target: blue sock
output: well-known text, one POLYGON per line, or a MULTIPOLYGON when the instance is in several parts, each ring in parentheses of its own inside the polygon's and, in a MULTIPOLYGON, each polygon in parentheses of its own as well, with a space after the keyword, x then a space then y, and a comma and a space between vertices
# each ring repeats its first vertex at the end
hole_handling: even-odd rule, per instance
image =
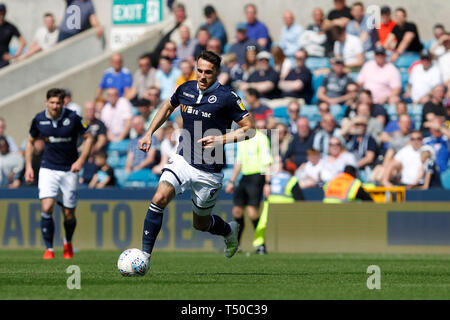
POLYGON ((41 229, 44 242, 48 250, 49 249, 53 249, 54 226, 54 222, 51 214, 48 214, 41 212, 41 229))
POLYGON ((76 217, 72 217, 74 218, 70 220, 66 219, 64 221, 64 226, 66 235, 65 240, 66 238, 67 243, 71 243, 73 235, 76 225, 77 222, 76 217))
POLYGON ((212 234, 215 235, 227 236, 231 231, 231 226, 220 217, 216 215, 211 215, 211 223, 207 231, 212 234))
POLYGON ((156 205, 152 202, 147 212, 144 222, 143 234, 142 243, 142 250, 147 253, 151 254, 154 244, 159 233, 162 225, 163 215, 163 209, 156 205))

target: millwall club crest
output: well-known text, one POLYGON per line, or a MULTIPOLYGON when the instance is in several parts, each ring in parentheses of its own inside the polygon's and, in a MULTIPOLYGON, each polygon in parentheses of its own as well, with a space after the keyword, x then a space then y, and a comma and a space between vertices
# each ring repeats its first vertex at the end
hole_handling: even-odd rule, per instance
POLYGON ((65 118, 63 121, 63 126, 68 126, 70 123, 70 119, 69 118, 65 118))
POLYGON ((211 103, 211 104, 216 102, 217 101, 217 97, 214 95, 212 95, 208 97, 208 102, 211 103))

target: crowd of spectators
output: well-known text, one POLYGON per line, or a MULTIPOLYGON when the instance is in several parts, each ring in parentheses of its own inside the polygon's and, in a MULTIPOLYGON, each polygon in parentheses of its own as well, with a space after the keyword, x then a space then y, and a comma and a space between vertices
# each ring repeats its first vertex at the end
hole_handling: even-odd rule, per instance
MULTIPOLYGON (((228 36, 223 22, 213 6, 207 5, 204 10, 205 21, 195 30, 183 4, 175 3, 172 8, 177 23, 152 52, 142 54, 137 61, 125 61, 119 52, 111 56, 110 67, 100 76, 95 98, 84 105, 83 116, 96 137, 96 144, 86 164, 80 182, 90 187, 103 187, 116 184, 108 152, 108 144, 127 143, 125 160, 122 166, 126 178, 143 169, 157 176, 168 159, 176 150, 178 129, 182 126, 181 116, 177 116, 156 132, 150 153, 145 154, 136 149, 137 140, 148 128, 162 101, 168 99, 177 87, 186 81, 195 80, 195 61, 201 51, 210 50, 222 56, 222 66, 218 81, 239 93, 261 129, 277 130, 279 153, 274 164, 275 171, 298 175, 301 188, 320 187, 341 172, 347 164, 358 168, 358 176, 363 182, 386 186, 405 185, 411 188, 440 187, 439 175, 448 169, 450 125, 450 33, 439 23, 433 29, 435 39, 427 46, 421 41, 416 23, 407 20, 407 10, 398 7, 393 11, 387 6, 381 7, 381 25, 374 26, 360 1, 348 6, 345 0, 333 0, 334 7, 325 15, 323 8, 314 8, 312 12, 313 24, 306 26, 296 19, 294 11, 286 10, 282 16, 283 26, 279 35, 274 34, 268 21, 261 21, 255 4, 245 4, 242 9, 246 20, 236 24, 234 35, 228 36), (405 71, 398 63, 403 59, 411 59, 405 71), (310 61, 320 61, 319 65, 313 65, 310 61)), ((7 53, 7 41, 1 36, 0 52, 4 64, 13 58, 19 61, 69 36, 68 30, 60 30, 57 38, 53 15, 45 14, 44 27, 38 30, 32 44, 24 54, 22 45, 14 58, 7 53)), ((91 2, 79 0, 85 6, 83 23, 96 28, 99 36, 102 31, 91 2)), ((0 120, 2 153, 20 152, 8 136, 3 133, 5 124, 0 120)), ((16 28, 4 20, 6 9, 0 5, 0 32, 9 27, 12 36, 21 37, 16 28)), ((21 171, 18 167, 3 175, 2 184, 15 184, 12 172, 21 171)), ((70 101, 71 93, 66 89, 67 107, 82 115, 81 108, 70 101)))

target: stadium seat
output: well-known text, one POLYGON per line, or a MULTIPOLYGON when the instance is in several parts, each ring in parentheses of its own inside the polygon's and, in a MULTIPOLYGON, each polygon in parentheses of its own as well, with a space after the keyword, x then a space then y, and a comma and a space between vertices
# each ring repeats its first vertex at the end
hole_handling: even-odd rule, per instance
POLYGON ((157 184, 159 180, 159 176, 155 175, 151 170, 152 169, 142 169, 137 171, 130 173, 126 179, 123 183, 124 188, 125 187, 148 187, 157 185, 157 184))
POLYGON ((422 40, 421 42, 424 48, 428 50, 430 50, 431 47, 433 43, 433 40, 422 40))
POLYGON ((450 190, 450 169, 447 169, 446 171, 442 173, 440 177, 441 179, 441 183, 443 188, 447 190, 450 190))
POLYGON ((318 110, 318 106, 316 105, 302 105, 300 109, 300 116, 305 117, 307 118, 311 129, 312 129, 319 123, 321 119, 320 114, 318 110))
POLYGON ((318 69, 325 68, 329 68, 331 67, 328 58, 316 57, 308 57, 305 62, 306 67, 310 69, 312 72, 318 69))
POLYGON ((400 71, 407 71, 409 68, 415 61, 420 60, 420 58, 419 54, 415 53, 408 52, 401 55, 394 64, 400 71))
POLYGON ((318 102, 317 93, 318 89, 322 84, 323 80, 325 76, 326 75, 322 74, 318 76, 313 75, 313 84, 312 82, 313 87, 313 91, 314 93, 312 98, 311 101, 312 104, 316 104, 318 102))
POLYGON ((408 113, 411 117, 414 120, 416 129, 420 129, 422 122, 422 118, 423 106, 421 105, 417 105, 413 106, 412 104, 408 104, 407 107, 408 113))
POLYGON ((344 117, 345 115, 346 107, 341 105, 333 105, 331 106, 330 107, 330 112, 337 123, 340 123, 344 117))
POLYGON ((120 154, 123 154, 127 152, 130 140, 128 139, 124 139, 124 140, 117 142, 110 142, 107 147, 107 152, 116 151, 120 154))
POLYGON ((409 75, 407 70, 401 70, 400 73, 401 76, 402 92, 406 92, 408 84, 409 75))

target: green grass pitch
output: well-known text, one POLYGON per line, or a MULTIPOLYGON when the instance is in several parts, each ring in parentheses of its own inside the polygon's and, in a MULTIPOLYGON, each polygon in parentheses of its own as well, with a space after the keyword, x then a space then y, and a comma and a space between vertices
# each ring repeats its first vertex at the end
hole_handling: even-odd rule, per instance
POLYGON ((183 252, 154 252, 149 273, 143 277, 124 278, 118 273, 116 265, 120 251, 83 251, 76 253, 72 260, 63 260, 61 249, 56 251, 56 259, 49 261, 41 260, 43 250, 15 250, 9 249, 0 251, 0 299, 156 299, 161 300, 234 299, 252 300, 279 299, 288 300, 311 299, 450 299, 450 257, 443 255, 383 255, 361 254, 293 254, 271 253, 265 256, 241 253, 228 260, 220 253, 183 252), (81 290, 69 290, 66 285, 69 275, 65 269, 70 265, 78 265, 81 270, 81 290), (366 285, 369 276, 366 272, 369 265, 378 265, 381 270, 381 290, 369 290, 366 285))

